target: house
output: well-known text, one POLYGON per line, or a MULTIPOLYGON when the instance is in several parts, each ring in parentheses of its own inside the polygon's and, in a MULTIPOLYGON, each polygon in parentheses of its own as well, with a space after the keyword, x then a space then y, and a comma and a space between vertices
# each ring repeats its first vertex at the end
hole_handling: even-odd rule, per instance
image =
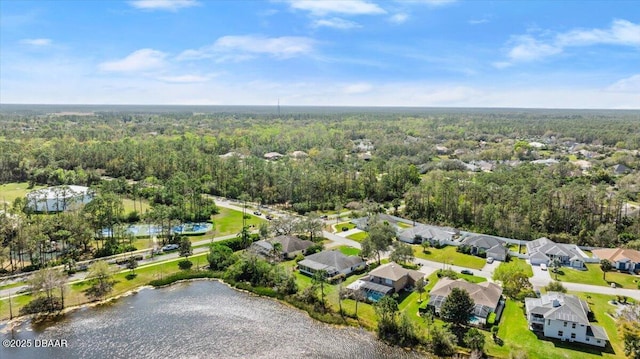
POLYGON ((608 336, 604 328, 589 323, 588 316, 590 310, 587 303, 583 300, 573 295, 556 292, 549 292, 538 298, 526 298, 525 302, 526 316, 531 330, 538 332, 542 332, 545 337, 559 339, 563 341, 577 342, 587 344, 604 347, 608 340, 608 336))
POLYGON ((424 278, 424 273, 414 270, 406 269, 394 262, 390 262, 371 271, 367 276, 360 279, 349 285, 347 289, 364 292, 371 301, 376 301, 383 296, 393 293, 397 293, 406 288, 413 287, 420 278, 424 278))
MULTIPOLYGON (((397 218, 387 214, 381 213, 372 217, 378 222, 386 222, 393 226, 398 230, 399 228, 397 224, 398 220, 397 218)), ((351 220, 351 223, 355 224, 357 228, 363 231, 368 231, 369 223, 371 216, 366 217, 362 217, 351 220)))
POLYGON ((465 289, 475 304, 473 312, 474 318, 470 321, 474 324, 482 324, 486 323, 487 318, 492 312, 500 314, 505 303, 502 299, 502 289, 499 285, 489 282, 484 282, 477 284, 468 282, 462 279, 453 280, 448 278, 441 278, 431 291, 428 306, 434 309, 436 314, 439 314, 441 307, 445 300, 451 292, 453 288, 465 289))
POLYGON ((614 174, 617 175, 622 175, 627 173, 631 171, 629 167, 628 167, 623 164, 617 164, 612 167, 612 169, 614 174))
POLYGON ((600 249, 592 250, 593 255, 602 260, 605 259, 609 260, 615 269, 622 271, 628 271, 633 272, 640 271, 640 251, 631 249, 613 248, 607 248, 605 249, 600 249))
POLYGON ((269 257, 273 256, 274 248, 274 243, 279 243, 281 248, 279 252, 283 259, 289 259, 293 258, 299 254, 304 254, 308 248, 314 245, 313 241, 303 240, 297 237, 288 235, 281 235, 268 240, 263 240, 255 242, 251 245, 250 250, 255 253, 264 257, 269 257))
POLYGON ((549 265, 554 258, 558 258, 562 266, 569 266, 575 268, 584 268, 585 259, 588 258, 585 253, 580 250, 575 244, 564 244, 556 243, 545 237, 543 237, 527 243, 527 251, 531 265, 538 265, 542 264, 549 265))
POLYGON ((269 153, 265 153, 263 156, 266 160, 270 160, 274 161, 284 157, 284 155, 280 153, 276 152, 267 152, 269 153))
POLYGON ((34 190, 26 194, 27 205, 30 209, 36 212, 60 212, 76 208, 80 205, 90 202, 94 196, 94 192, 87 187, 72 185, 63 185, 34 190))
POLYGON ((478 255, 485 252, 486 257, 492 257, 497 260, 502 261, 506 261, 508 250, 508 248, 502 240, 496 237, 485 235, 472 235, 463 239, 461 243, 462 244, 470 247, 472 255, 478 255))
POLYGON ((442 245, 446 244, 454 239, 454 237, 458 234, 455 229, 444 227, 440 227, 429 225, 419 224, 414 227, 405 229, 400 231, 397 236, 398 240, 408 243, 414 244, 415 243, 421 243, 425 241, 429 241, 433 245, 437 244, 442 245))
POLYGON ((297 264, 300 272, 310 275, 314 275, 315 272, 323 270, 327 273, 326 277, 332 277, 341 274, 348 275, 357 270, 365 268, 366 262, 361 257, 355 256, 347 256, 336 250, 324 251, 308 256, 297 264))

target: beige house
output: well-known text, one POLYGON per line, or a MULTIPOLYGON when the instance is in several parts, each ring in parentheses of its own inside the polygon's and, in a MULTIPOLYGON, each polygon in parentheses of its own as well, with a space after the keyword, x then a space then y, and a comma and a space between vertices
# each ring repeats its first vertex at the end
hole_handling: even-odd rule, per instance
POLYGON ((375 302, 385 295, 399 292, 403 289, 413 287, 420 278, 424 278, 424 273, 414 270, 406 269, 394 262, 390 262, 371 271, 368 276, 362 278, 349 285, 347 288, 353 291, 362 291, 370 301, 375 302))
POLYGON ((502 299, 502 289, 499 285, 489 282, 484 282, 477 284, 468 282, 462 279, 453 280, 448 278, 441 278, 430 292, 430 296, 428 305, 434 309, 436 314, 439 314, 443 303, 451 292, 453 288, 465 289, 475 304, 473 314, 474 318, 469 321, 473 324, 485 324, 490 313, 495 312, 499 316, 502 310, 504 303, 502 299))
POLYGON ((615 248, 606 248, 604 249, 597 249, 592 251, 593 255, 602 260, 606 259, 610 261, 614 268, 621 271, 627 271, 631 272, 640 271, 640 251, 631 249, 615 248))

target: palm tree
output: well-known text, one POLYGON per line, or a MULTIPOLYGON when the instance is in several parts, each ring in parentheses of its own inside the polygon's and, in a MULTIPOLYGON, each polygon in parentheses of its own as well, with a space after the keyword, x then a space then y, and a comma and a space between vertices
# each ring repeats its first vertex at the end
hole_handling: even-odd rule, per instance
POLYGON ((613 267, 611 262, 609 260, 605 259, 604 258, 601 262, 600 266, 603 272, 603 280, 607 281, 606 280, 606 272, 610 271, 613 267))
POLYGON ((554 273, 556 278, 555 277, 556 281, 558 276, 558 271, 561 266, 561 262, 559 258, 557 257, 555 257, 551 259, 549 263, 549 267, 551 268, 553 273, 554 273))

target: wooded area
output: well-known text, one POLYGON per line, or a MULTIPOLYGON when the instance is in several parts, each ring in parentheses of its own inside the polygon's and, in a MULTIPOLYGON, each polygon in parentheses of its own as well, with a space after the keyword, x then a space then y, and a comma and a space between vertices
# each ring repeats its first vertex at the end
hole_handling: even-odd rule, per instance
MULTIPOLYGON (((215 107, 194 113, 185 108, 179 112, 127 111, 120 109, 81 114, 48 113, 40 109, 27 111, 7 108, 0 116, 0 183, 27 182, 31 185, 86 185, 98 190, 98 199, 78 212, 41 216, 30 214, 23 199, 6 206, 8 216, 2 216, 2 246, 27 257, 46 260, 45 243, 52 240, 65 243, 71 253, 91 251, 93 235, 120 222, 145 220, 152 223, 208 220, 216 210, 208 195, 247 199, 259 203, 286 207, 301 212, 370 208, 394 210, 411 219, 519 239, 534 239, 545 235, 555 241, 597 246, 640 245, 640 219, 637 208, 640 188, 640 114, 636 111, 608 111, 452 109, 289 109, 281 116, 248 107, 216 112, 215 107), (125 213, 120 204, 121 198, 151 202, 151 211, 125 213), (283 155, 279 160, 266 160, 264 154, 272 151, 283 155), (625 171, 616 172, 615 165, 624 165, 625 171)), ((112 246, 122 245, 119 238, 112 246)))

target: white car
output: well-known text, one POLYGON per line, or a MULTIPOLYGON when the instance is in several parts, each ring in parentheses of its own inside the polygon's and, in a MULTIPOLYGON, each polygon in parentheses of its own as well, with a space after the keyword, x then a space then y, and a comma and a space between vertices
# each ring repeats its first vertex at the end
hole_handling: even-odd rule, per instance
POLYGON ((494 262, 494 258, 492 257, 487 257, 486 259, 486 263, 490 264, 494 262))
POLYGON ((540 269, 544 271, 548 270, 547 269, 547 265, 545 263, 541 263, 540 265, 540 269))

